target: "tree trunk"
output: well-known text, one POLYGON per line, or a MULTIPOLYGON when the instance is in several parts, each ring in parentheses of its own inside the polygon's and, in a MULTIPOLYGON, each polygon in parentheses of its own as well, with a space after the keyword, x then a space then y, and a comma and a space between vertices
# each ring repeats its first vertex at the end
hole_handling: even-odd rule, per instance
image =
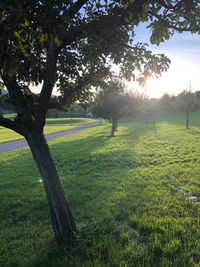
POLYGON ((73 215, 70 208, 68 201, 65 196, 65 194, 56 168, 53 160, 50 153, 48 145, 45 139, 44 135, 36 132, 31 132, 25 137, 29 145, 43 181, 44 187, 46 192, 49 209, 52 225, 56 240, 59 242, 69 243, 74 238, 76 230, 76 226, 73 215))
POLYGON ((189 126, 189 112, 190 111, 186 110, 186 127, 188 130, 189 126))
POLYGON ((111 120, 112 125, 111 128, 111 137, 114 137, 114 135, 116 128, 116 120, 117 119, 113 118, 111 120))
POLYGON ((119 130, 118 129, 118 119, 115 119, 115 131, 119 130))

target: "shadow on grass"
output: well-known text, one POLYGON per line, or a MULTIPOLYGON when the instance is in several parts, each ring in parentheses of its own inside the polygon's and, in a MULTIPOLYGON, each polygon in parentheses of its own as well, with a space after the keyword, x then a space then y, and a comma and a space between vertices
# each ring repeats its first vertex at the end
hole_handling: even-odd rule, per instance
MULTIPOLYGON (((87 137, 68 142, 60 142, 50 145, 57 166, 60 171, 62 178, 62 182, 72 204, 78 224, 79 232, 76 243, 71 248, 61 249, 56 244, 51 242, 52 234, 49 221, 47 217, 46 202, 42 186, 34 177, 38 177, 37 171, 31 161, 31 156, 25 151, 22 152, 23 156, 23 164, 27 167, 24 169, 21 163, 21 157, 16 157, 12 162, 12 167, 15 171, 15 176, 13 181, 16 185, 9 199, 4 200, 1 204, 1 209, 6 215, 3 219, 2 225, 6 226, 6 230, 2 237, 7 233, 6 241, 2 241, 10 243, 5 247, 12 247, 13 237, 19 239, 16 243, 20 245, 16 251, 14 248, 7 250, 7 257, 12 257, 15 261, 15 266, 23 266, 22 261, 24 260, 17 258, 25 252, 25 258, 29 260, 26 266, 85 266, 89 266, 96 261, 103 264, 109 264, 108 257, 116 257, 109 251, 116 245, 111 236, 114 232, 114 220, 120 217, 120 220, 127 216, 124 211, 123 202, 129 191, 128 172, 143 164, 137 156, 130 154, 128 149, 124 148, 123 143, 128 142, 133 149, 139 138, 148 132, 157 129, 146 125, 137 125, 130 128, 125 124, 122 131, 118 131, 117 135, 114 139, 106 136, 107 130, 87 137), (23 238, 16 234, 18 231, 24 231, 23 238), (43 235, 48 227, 46 236, 43 235), (31 251, 24 251, 28 248, 31 251)), ((135 193, 135 199, 140 202, 145 184, 140 183, 140 186, 135 193)), ((2 193, 5 198, 9 192, 9 187, 2 193)), ((10 169, 10 162, 6 162, 4 168, 10 169)), ((122 250, 120 241, 117 249, 122 250)), ((0 181, 5 182, 3 176, 0 181)))
MULTIPOLYGON (((65 142, 50 146, 54 152, 58 151, 61 147, 65 150, 67 146, 69 151, 75 151, 81 148, 77 154, 70 154, 63 156, 66 152, 56 153, 56 163, 58 167, 62 172, 63 182, 64 186, 67 191, 75 212, 79 227, 79 235, 76 243, 72 246, 70 250, 63 250, 61 254, 59 251, 55 250, 55 255, 52 259, 55 266, 59 262, 67 258, 71 262, 69 266, 78 266, 78 261, 81 267, 95 261, 104 264, 109 264, 109 260, 105 257, 112 246, 116 246, 112 235, 118 235, 115 225, 115 219, 123 219, 127 216, 123 206, 123 200, 129 189, 126 184, 127 174, 130 170, 142 165, 142 163, 135 156, 131 156, 126 149, 119 149, 119 146, 115 151, 115 145, 118 146, 122 139, 125 143, 129 139, 130 145, 134 148, 138 138, 149 131, 155 130, 155 127, 143 126, 138 124, 136 128, 129 130, 125 127, 123 131, 113 139, 105 135, 105 133, 99 134, 82 139, 79 141, 71 142, 66 146, 65 142), (111 148, 109 152, 104 151, 103 146, 111 148), (132 137, 128 138, 129 134, 132 137)), ((135 196, 139 202, 142 197, 143 188, 146 185, 140 184, 135 196)), ((49 259, 44 259, 40 266, 45 266, 49 259)), ((119 242, 120 250, 122 244, 119 242)))

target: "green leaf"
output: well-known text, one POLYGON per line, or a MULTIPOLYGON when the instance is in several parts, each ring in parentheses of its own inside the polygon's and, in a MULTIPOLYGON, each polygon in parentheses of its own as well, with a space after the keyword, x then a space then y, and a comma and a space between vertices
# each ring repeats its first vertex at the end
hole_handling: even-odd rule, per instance
POLYGON ((62 41, 57 34, 54 39, 55 42, 58 47, 61 46, 62 42, 62 41))
POLYGON ((14 36, 20 39, 20 37, 19 32, 15 31, 14 34, 14 36))
POLYGON ((30 24, 28 20, 26 19, 25 18, 24 25, 24 26, 28 27, 30 24))

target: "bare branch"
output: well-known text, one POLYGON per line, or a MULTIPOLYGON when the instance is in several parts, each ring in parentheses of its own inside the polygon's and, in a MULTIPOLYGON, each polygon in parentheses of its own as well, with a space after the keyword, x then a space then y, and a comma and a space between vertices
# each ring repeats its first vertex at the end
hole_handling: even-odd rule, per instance
POLYGON ((72 18, 78 13, 83 6, 84 4, 88 2, 88 0, 78 0, 67 10, 65 11, 67 12, 64 12, 63 16, 66 16, 72 18))

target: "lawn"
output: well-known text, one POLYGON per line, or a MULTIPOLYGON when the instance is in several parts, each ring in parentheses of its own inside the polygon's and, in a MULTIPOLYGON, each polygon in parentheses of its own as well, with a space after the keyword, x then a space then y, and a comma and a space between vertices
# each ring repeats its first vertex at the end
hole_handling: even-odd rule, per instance
MULTIPOLYGON (((81 125, 94 122, 95 121, 94 119, 84 118, 52 118, 46 120, 46 125, 44 130, 45 134, 54 133, 52 132, 57 132, 65 130, 76 127, 80 125, 81 125)), ((10 141, 18 140, 23 138, 22 136, 10 130, 3 127, 0 127, 0 143, 10 141)))
MULTIPOLYGON (((184 112, 178 112, 171 111, 173 112, 160 112, 154 116, 156 122, 165 122, 185 126, 186 116, 184 112)), ((189 114, 189 126, 195 126, 200 127, 200 111, 196 111, 189 114)))
POLYGON ((50 147, 58 169, 61 175, 63 185, 68 196, 78 224, 78 233, 77 238, 71 248, 60 248, 54 241, 47 210, 46 199, 39 175, 31 156, 29 149, 23 149, 3 154, 0 164, 0 238, 1 242, 0 251, 0 266, 7 267, 48 267, 95 267, 103 266, 130 267, 151 266, 196 267, 200 266, 200 181, 200 128, 195 126, 187 131, 182 125, 166 122, 160 122, 154 127, 150 124, 129 122, 120 123, 116 137, 109 138, 110 125, 106 124, 71 135, 50 141, 50 147))

